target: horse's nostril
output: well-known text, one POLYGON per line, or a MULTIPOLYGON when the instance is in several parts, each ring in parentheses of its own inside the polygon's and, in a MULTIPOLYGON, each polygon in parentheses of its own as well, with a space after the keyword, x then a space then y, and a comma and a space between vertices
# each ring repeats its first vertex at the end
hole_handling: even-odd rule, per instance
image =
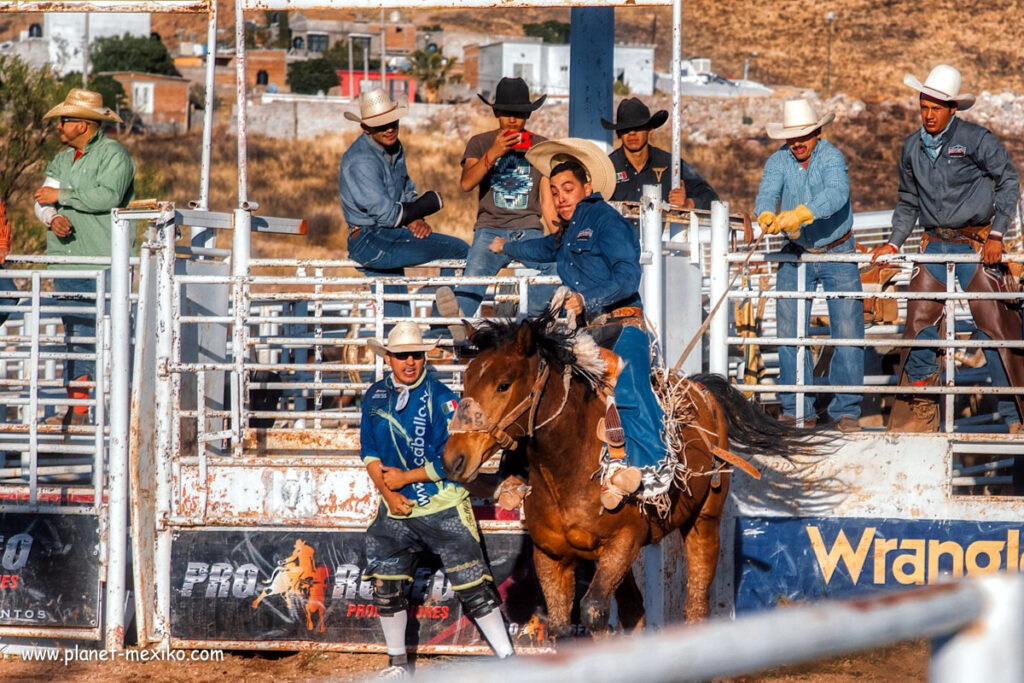
POLYGON ((463 473, 465 465, 465 456, 461 454, 454 459, 452 470, 452 474, 456 476, 461 476, 463 473))

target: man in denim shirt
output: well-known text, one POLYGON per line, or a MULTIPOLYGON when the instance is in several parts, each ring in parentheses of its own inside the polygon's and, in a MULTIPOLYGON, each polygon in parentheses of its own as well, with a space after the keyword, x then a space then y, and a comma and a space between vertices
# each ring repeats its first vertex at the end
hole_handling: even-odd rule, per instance
MULTIPOLYGON (((755 211, 762 229, 768 234, 784 233, 787 240, 780 253, 798 256, 806 252, 818 254, 852 254, 855 250, 851 232, 852 213, 846 164, 841 152, 821 136, 821 128, 833 120, 834 113, 818 118, 807 99, 785 102, 783 123, 771 123, 766 126, 768 137, 786 141, 766 162, 755 203, 755 211)), ((813 291, 819 283, 825 292, 860 292, 862 287, 856 263, 817 262, 805 264, 804 291, 813 291)), ((860 299, 829 299, 827 303, 832 338, 860 339, 864 337, 863 305, 860 299)), ((862 385, 864 373, 864 350, 855 346, 836 346, 830 367, 829 380, 832 385, 862 385)), ((862 395, 857 393, 835 393, 827 412, 842 432, 858 432, 862 395)), ((797 299, 778 299, 776 306, 778 337, 794 339, 797 335, 797 299)), ((796 346, 779 346, 780 384, 796 384, 796 346)), ((777 291, 797 291, 799 263, 780 262, 777 273, 777 291)), ((784 422, 796 422, 796 401, 794 392, 779 392, 784 422)), ((804 426, 814 426, 816 422, 813 394, 804 394, 804 426)), ((804 355, 804 383, 813 384, 811 350, 806 347, 804 355)), ((805 330, 809 328, 811 300, 805 302, 805 330)))
MULTIPOLYGON (((359 101, 360 113, 345 112, 345 118, 360 123, 363 132, 342 156, 339 177, 339 193, 345 219, 349 227, 348 243, 349 257, 364 266, 363 272, 371 277, 404 275, 404 268, 440 259, 465 259, 468 249, 466 243, 458 238, 435 233, 424 218, 442 209, 443 203, 437 192, 431 190, 419 195, 407 171, 404 150, 399 139, 399 119, 407 113, 408 107, 398 105, 380 88, 362 94, 359 101)), ((410 308, 407 302, 387 301, 384 306, 384 315, 388 317, 409 316, 410 308)), ((406 288, 400 285, 386 285, 385 293, 404 293, 406 288)), ((442 271, 442 275, 451 275, 452 271, 442 271)))

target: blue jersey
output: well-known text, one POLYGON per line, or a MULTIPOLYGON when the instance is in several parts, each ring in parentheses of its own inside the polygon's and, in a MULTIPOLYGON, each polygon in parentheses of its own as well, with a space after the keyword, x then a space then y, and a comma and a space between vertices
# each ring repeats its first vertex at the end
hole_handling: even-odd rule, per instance
POLYGON ((396 385, 390 375, 372 385, 364 394, 360 434, 362 459, 365 464, 378 459, 384 466, 409 470, 424 467, 431 481, 406 485, 398 492, 415 503, 411 516, 422 516, 456 505, 467 497, 466 489, 445 478, 442 462, 443 451, 448 438, 448 426, 458 404, 458 396, 429 372, 425 371, 413 386, 396 385), (408 400, 399 400, 402 392, 409 392, 408 400))

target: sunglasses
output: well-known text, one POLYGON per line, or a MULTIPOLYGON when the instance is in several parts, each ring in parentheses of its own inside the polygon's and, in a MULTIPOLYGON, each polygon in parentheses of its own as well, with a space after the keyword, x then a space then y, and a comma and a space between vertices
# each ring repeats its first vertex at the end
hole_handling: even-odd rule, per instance
POLYGON ((372 134, 376 134, 384 132, 391 130, 397 130, 399 127, 399 121, 395 121, 387 123, 380 126, 367 126, 367 130, 372 134))
POLYGON ((405 361, 410 359, 415 360, 423 360, 425 357, 425 352, 421 351, 410 351, 404 352, 389 353, 392 357, 399 361, 405 361))
POLYGON ((61 116, 59 120, 59 125, 63 126, 68 123, 82 122, 86 120, 79 118, 61 116))

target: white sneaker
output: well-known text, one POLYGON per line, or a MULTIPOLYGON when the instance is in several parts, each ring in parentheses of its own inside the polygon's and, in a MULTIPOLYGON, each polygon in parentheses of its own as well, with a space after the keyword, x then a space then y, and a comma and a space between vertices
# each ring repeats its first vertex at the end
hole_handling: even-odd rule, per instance
POLYGON ((398 665, 392 665, 383 670, 378 674, 377 678, 383 680, 403 680, 411 677, 411 671, 406 666, 398 665))

